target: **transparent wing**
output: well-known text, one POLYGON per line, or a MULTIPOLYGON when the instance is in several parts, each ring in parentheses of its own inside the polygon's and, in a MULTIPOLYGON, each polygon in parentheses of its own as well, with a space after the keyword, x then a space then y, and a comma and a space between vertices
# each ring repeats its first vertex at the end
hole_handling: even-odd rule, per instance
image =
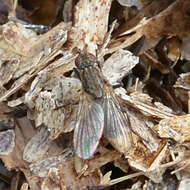
POLYGON ((129 129, 130 123, 128 117, 122 112, 119 104, 119 100, 114 93, 107 93, 105 97, 104 98, 103 106, 104 108, 104 135, 109 141, 118 151, 122 152, 126 152, 131 147, 132 143, 132 139, 131 132, 130 127, 129 129))
POLYGON ((79 105, 79 109, 77 121, 76 126, 74 132, 74 147, 76 154, 80 157, 84 159, 87 159, 91 157, 94 153, 98 145, 98 144, 103 132, 104 122, 104 114, 102 106, 93 101, 91 101, 86 98, 84 98, 79 105))

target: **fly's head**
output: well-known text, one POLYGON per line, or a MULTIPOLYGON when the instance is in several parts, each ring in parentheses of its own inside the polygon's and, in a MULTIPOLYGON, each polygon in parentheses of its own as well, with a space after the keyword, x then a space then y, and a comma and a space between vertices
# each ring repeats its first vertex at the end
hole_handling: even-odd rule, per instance
POLYGON ((78 56, 77 57, 75 61, 75 66, 76 64, 77 69, 81 70, 87 68, 87 67, 91 67, 95 65, 97 65, 96 57, 93 55, 86 52, 84 52, 80 51, 78 56))
POLYGON ((98 62, 95 57, 91 54, 84 52, 79 52, 79 54, 75 61, 76 68, 76 72, 80 79, 82 83, 84 90, 95 98, 95 99, 100 98, 103 96, 104 80, 102 73, 99 66, 98 62))

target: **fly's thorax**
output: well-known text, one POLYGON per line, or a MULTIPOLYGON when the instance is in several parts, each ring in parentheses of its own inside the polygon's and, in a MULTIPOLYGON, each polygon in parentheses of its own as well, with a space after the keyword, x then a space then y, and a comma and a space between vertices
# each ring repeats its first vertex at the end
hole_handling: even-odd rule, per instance
POLYGON ((82 69, 77 69, 83 86, 84 90, 95 98, 101 98, 103 96, 104 84, 104 80, 101 72, 98 66, 94 65, 92 66, 88 66, 82 69))
POLYGON ((84 90, 95 98, 95 99, 100 98, 103 96, 104 86, 104 78, 102 73, 99 67, 98 63, 95 58, 90 57, 86 55, 79 55, 79 56, 76 60, 76 66, 77 66, 76 70, 82 83, 84 90))

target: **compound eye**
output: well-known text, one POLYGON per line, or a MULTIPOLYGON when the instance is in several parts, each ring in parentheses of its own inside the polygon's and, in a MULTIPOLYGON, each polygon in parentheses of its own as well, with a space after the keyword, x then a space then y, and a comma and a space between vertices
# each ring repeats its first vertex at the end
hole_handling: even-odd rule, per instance
POLYGON ((86 58, 87 57, 82 54, 80 52, 79 54, 75 60, 75 64, 77 68, 81 69, 85 67, 83 66, 85 66, 88 59, 86 58))
POLYGON ((78 58, 75 59, 75 64, 77 68, 80 68, 81 64, 81 60, 80 55, 76 57, 78 58))

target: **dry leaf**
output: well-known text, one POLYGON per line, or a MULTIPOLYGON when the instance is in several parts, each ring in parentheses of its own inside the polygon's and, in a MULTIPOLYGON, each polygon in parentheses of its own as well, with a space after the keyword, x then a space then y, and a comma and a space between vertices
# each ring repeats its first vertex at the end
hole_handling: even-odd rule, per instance
POLYGON ((169 138, 173 139, 177 142, 182 143, 190 140, 190 131, 189 126, 190 120, 190 116, 189 114, 185 114, 187 115, 177 116, 172 117, 169 119, 164 119, 160 121, 158 125, 157 125, 155 129, 158 133, 160 137, 165 138, 169 138))
POLYGON ((15 134, 14 130, 5 130, 7 131, 0 132, 0 155, 7 155, 13 151, 15 144, 15 134))

